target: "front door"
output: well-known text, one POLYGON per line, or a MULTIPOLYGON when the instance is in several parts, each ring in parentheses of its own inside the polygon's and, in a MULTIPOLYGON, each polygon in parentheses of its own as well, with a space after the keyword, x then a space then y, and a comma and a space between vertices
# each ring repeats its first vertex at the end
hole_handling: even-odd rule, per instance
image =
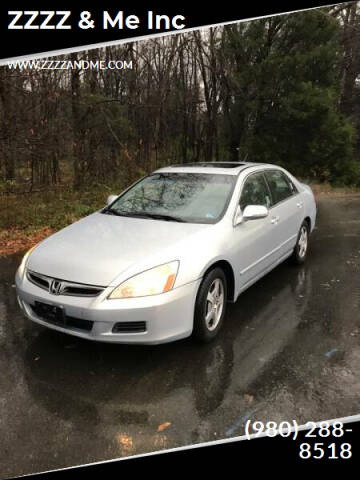
MULTIPOLYGON (((243 289, 266 270, 273 261, 273 252, 276 248, 276 241, 274 237, 274 230, 276 227, 270 216, 260 219, 243 221, 234 227, 233 232, 233 261, 235 266, 239 289, 238 291, 243 289)), ((239 203, 242 213, 247 205, 261 205, 270 208, 272 203, 270 192, 262 171, 251 174, 245 179, 240 196, 239 203)))

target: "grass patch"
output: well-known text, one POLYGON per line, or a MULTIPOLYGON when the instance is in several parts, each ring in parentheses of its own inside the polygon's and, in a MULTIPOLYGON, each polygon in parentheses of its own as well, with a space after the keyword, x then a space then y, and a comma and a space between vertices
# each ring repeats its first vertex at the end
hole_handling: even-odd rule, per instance
POLYGON ((110 193, 120 193, 123 188, 119 184, 111 187, 95 186, 82 191, 62 190, 56 190, 30 194, 0 196, 0 256, 9 255, 29 248, 52 233, 105 206, 107 197, 110 193))
POLYGON ((313 191, 315 195, 332 195, 336 196, 337 195, 360 194, 360 188, 358 187, 351 187, 347 186, 341 187, 335 187, 328 183, 320 183, 322 184, 314 183, 315 184, 310 183, 309 184, 313 191))

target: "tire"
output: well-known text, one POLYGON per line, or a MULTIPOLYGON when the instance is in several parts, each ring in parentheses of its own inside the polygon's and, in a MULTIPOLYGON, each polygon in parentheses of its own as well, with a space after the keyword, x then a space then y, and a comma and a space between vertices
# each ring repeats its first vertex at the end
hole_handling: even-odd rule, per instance
POLYGON ((222 326, 225 317, 227 297, 227 283, 225 275, 221 268, 215 268, 207 273, 202 282, 198 291, 195 305, 194 320, 193 337, 198 341, 202 343, 208 343, 216 337, 222 326), (214 303, 211 302, 214 298, 214 303))
POLYGON ((307 221, 304 221, 301 226, 299 232, 294 250, 292 255, 292 259, 295 264, 300 265, 304 263, 306 259, 308 251, 309 241, 309 225, 307 221))

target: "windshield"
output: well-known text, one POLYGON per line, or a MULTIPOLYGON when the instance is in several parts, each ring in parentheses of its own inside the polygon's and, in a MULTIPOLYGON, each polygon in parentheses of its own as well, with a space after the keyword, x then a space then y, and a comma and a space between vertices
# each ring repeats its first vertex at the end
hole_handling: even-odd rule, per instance
POLYGON ((120 215, 176 221, 198 223, 214 223, 220 219, 224 213, 230 200, 235 182, 237 176, 217 174, 180 173, 157 173, 144 178, 132 187, 102 212, 120 215))

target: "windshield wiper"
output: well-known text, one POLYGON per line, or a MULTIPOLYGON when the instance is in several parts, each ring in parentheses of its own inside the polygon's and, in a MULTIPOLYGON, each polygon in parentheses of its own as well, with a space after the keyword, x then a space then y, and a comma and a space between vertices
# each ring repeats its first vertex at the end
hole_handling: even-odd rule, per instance
POLYGON ((110 208, 107 208, 102 212, 106 214, 111 214, 113 215, 129 217, 144 218, 156 219, 160 220, 171 221, 186 223, 186 220, 183 219, 178 217, 165 214, 161 214, 144 212, 120 212, 110 208))
POLYGON ((134 213, 129 213, 126 215, 135 217, 146 218, 155 219, 168 221, 172 221, 185 223, 187 222, 183 219, 178 217, 165 214, 161 214, 144 212, 132 212, 134 213))
POLYGON ((119 213, 115 210, 111 208, 104 208, 106 209, 102 210, 102 213, 112 215, 120 216, 121 214, 119 213))

